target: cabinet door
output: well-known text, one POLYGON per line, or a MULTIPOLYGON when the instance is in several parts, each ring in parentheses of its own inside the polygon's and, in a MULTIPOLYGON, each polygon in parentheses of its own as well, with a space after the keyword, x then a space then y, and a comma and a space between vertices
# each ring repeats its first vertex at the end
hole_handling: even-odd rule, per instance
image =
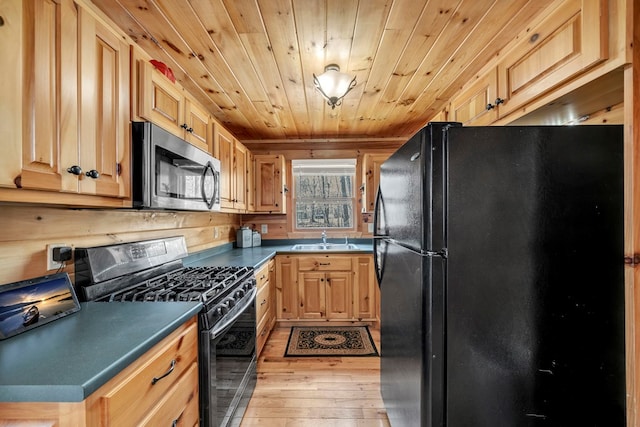
POLYGON ((3 59, 0 63, 0 87, 2 98, 0 105, 0 132, 4 139, 2 156, 0 156, 0 187, 15 188, 15 178, 20 176, 22 167, 21 153, 22 131, 22 105, 24 101, 23 84, 27 76, 23 73, 22 48, 23 36, 23 0, 4 0, 1 4, 0 12, 5 24, 0 27, 0 49, 3 59))
POLYGON ((185 123, 183 129, 185 129, 184 136, 185 140, 199 148, 209 153, 211 152, 211 147, 209 146, 210 136, 210 124, 209 115, 205 109, 192 100, 187 99, 185 102, 185 123))
POLYGON ((247 197, 247 212, 255 212, 255 155, 249 151, 248 153, 247 168, 246 181, 247 191, 246 189, 247 197))
POLYGON ((545 92, 557 86, 607 58, 608 54, 607 2, 599 0, 569 0, 562 3, 541 25, 527 30, 528 36, 498 63, 499 96, 506 101, 500 107, 500 116, 510 113, 545 92))
POLYGON ((139 116, 156 124, 179 137, 184 138, 184 129, 180 126, 185 124, 184 115, 186 101, 182 90, 172 82, 165 76, 155 69, 153 65, 147 61, 141 61, 138 63, 139 85, 140 94, 138 100, 139 116))
POLYGON ((79 112, 80 154, 79 164, 84 171, 79 177, 79 192, 117 197, 127 197, 129 193, 128 165, 129 155, 129 46, 116 35, 83 9, 79 7, 79 24, 80 108, 79 112))
POLYGON ((247 206, 247 185, 248 151, 246 147, 237 141, 235 141, 234 156, 234 167, 233 172, 234 194, 233 205, 234 209, 242 211, 246 210, 247 206))
POLYGON ((298 288, 300 303, 300 310, 299 317, 305 319, 322 319, 326 317, 326 305, 325 294, 326 280, 325 273, 313 272, 300 272, 298 275, 298 288))
POLYGON ((256 195, 255 208, 256 212, 286 213, 284 198, 284 185, 285 163, 284 156, 278 155, 255 155, 255 187, 256 195))
POLYGON ((352 319, 352 309, 353 295, 352 286, 352 273, 348 272, 328 272, 326 275, 326 315, 327 319, 352 319))
POLYGON ((353 262, 355 271, 355 282, 353 287, 354 317, 360 320, 365 319, 376 319, 376 290, 377 286, 376 279, 374 275, 373 264, 373 257, 370 255, 366 256, 356 257, 353 262))
POLYGON ((77 65, 78 39, 77 10, 72 0, 55 1, 51 0, 36 0, 23 2, 24 23, 25 27, 23 44, 24 68, 22 163, 19 180, 16 185, 23 188, 76 192, 78 188, 77 176, 66 172, 66 165, 71 166, 78 163, 77 108, 77 88, 78 76, 77 65))
MULTIPOLYGON (((276 300, 276 263, 274 259, 269 260, 269 295, 270 301, 275 302, 276 300)), ((276 304, 272 303, 270 306, 268 316, 270 319, 269 323, 271 328, 275 325, 276 313, 276 304)))
POLYGON ((278 320, 283 319, 294 319, 298 318, 298 307, 299 305, 297 276, 298 268, 298 259, 287 256, 278 256, 276 259, 276 284, 275 288, 276 296, 276 315, 278 320))
POLYGON ((479 78, 472 84, 466 88, 457 96, 451 100, 449 115, 452 121, 474 126, 489 125, 498 119, 498 111, 500 105, 496 106, 497 92, 497 69, 494 68, 485 75, 479 78))
POLYGON ((234 144, 235 144, 233 136, 224 129, 219 126, 216 126, 217 139, 216 144, 216 156, 221 162, 220 186, 221 206, 223 208, 233 208, 234 199, 233 194, 234 186, 233 182, 234 178, 233 166, 234 144))
POLYGON ((379 184, 380 170, 381 165, 390 155, 377 155, 365 154, 363 161, 363 179, 364 181, 362 198, 363 196, 363 212, 373 212, 375 207, 375 199, 379 184))

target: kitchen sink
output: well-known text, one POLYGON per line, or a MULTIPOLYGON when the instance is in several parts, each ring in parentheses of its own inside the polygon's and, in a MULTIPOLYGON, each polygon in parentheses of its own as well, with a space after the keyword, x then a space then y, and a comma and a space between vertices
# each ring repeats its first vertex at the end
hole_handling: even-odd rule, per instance
POLYGON ((321 251, 332 250, 336 251, 345 250, 358 250, 360 249, 357 245, 349 243, 314 243, 312 244, 297 244, 292 246, 291 250, 302 251, 321 251))

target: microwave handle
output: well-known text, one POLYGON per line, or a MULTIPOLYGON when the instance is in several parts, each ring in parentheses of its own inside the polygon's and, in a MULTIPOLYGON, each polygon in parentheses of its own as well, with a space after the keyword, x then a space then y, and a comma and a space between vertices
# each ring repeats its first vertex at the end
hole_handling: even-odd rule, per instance
POLYGON ((207 205, 208 209, 212 209, 216 198, 217 176, 212 164, 210 160, 204 168, 202 175, 201 184, 201 195, 203 200, 207 205), (208 170, 210 170, 214 180, 213 193, 209 199, 205 191, 205 180, 208 170))

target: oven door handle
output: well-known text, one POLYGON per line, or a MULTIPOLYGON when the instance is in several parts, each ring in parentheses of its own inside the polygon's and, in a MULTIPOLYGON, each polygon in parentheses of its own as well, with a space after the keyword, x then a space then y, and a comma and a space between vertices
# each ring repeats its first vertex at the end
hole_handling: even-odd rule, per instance
MULTIPOLYGON (((249 296, 243 299, 244 302, 241 308, 237 309, 234 314, 230 318, 226 319, 219 323, 214 326, 210 333, 210 339, 213 340, 222 335, 226 333, 231 326, 245 311, 254 301, 256 296, 256 289, 255 287, 250 290, 249 296)), ((233 308, 239 307, 238 305, 233 308)))

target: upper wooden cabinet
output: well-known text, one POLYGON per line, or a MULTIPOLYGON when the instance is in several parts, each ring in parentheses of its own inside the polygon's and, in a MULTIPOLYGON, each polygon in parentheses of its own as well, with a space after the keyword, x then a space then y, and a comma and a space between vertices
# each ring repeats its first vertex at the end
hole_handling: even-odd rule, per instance
POLYGON ((366 154, 363 156, 362 175, 363 183, 361 188, 362 196, 362 212, 373 212, 375 207, 375 199, 379 184, 380 170, 381 165, 389 156, 389 154, 366 154))
POLYGON ((254 155, 255 181, 255 212, 282 213, 286 213, 285 190, 286 181, 285 178, 285 158, 281 155, 254 155))
POLYGON ((206 109, 189 96, 179 84, 172 82, 148 61, 138 58, 137 62, 138 84, 138 109, 137 113, 139 117, 150 121, 207 152, 211 152, 211 129, 212 125, 210 117, 206 109))
POLYGON ((553 88, 593 66, 607 59, 608 53, 608 9, 606 0, 572 0, 563 2, 544 22, 528 31, 529 37, 523 40, 501 59, 498 64, 498 97, 505 101, 499 107, 499 115, 503 116, 515 110, 544 92, 553 88))
MULTIPOLYGON (((9 155, 1 163, 11 174, 2 176, 0 185, 65 193, 124 198, 129 197, 129 45, 107 27, 90 12, 71 0, 35 0, 14 5, 15 19, 11 23, 18 35, 3 34, 3 43, 21 45, 21 54, 12 65, 16 69, 4 77, 22 89, 21 99, 13 99, 17 110, 9 132, 9 155)), ((1 194, 2 200, 106 206, 122 206, 122 201, 109 201, 104 198, 84 199, 71 199, 67 196, 54 198, 50 193, 23 193, 15 191, 1 194)))
MULTIPOLYGON (((130 194, 129 178, 130 174, 129 142, 130 138, 129 116, 130 102, 129 88, 130 84, 130 66, 129 45, 83 9, 79 7, 79 50, 80 108, 79 112, 80 145, 79 162, 85 173, 79 181, 79 191, 84 193, 126 197, 130 194)), ((71 164, 72 159, 68 159, 63 165, 71 164)))
POLYGON ((252 152, 248 151, 248 158, 246 182, 247 182, 247 212, 254 212, 255 210, 256 189, 255 166, 255 156, 252 152))
POLYGON ((450 121, 463 123, 465 125, 472 125, 479 126, 491 124, 498 119, 498 111, 502 102, 497 95, 497 69, 495 67, 462 91, 451 100, 449 111, 449 117, 450 121))
POLYGON ((603 0, 570 0, 564 2, 543 21, 527 31, 527 36, 513 46, 496 62, 452 99, 449 110, 449 120, 476 126, 488 125, 508 115, 570 79, 575 77, 601 62, 607 60, 608 40, 607 2, 603 0))
POLYGON ((214 135, 214 156, 221 161, 220 182, 221 209, 229 209, 240 212, 244 212, 247 208, 247 180, 249 164, 249 152, 245 146, 235 139, 233 135, 220 125, 214 124, 214 135))
POLYGON ((247 148, 236 139, 234 145, 233 168, 233 179, 234 195, 233 206, 234 210, 243 211, 247 210, 248 190, 248 182, 247 182, 249 163, 249 152, 247 148))

